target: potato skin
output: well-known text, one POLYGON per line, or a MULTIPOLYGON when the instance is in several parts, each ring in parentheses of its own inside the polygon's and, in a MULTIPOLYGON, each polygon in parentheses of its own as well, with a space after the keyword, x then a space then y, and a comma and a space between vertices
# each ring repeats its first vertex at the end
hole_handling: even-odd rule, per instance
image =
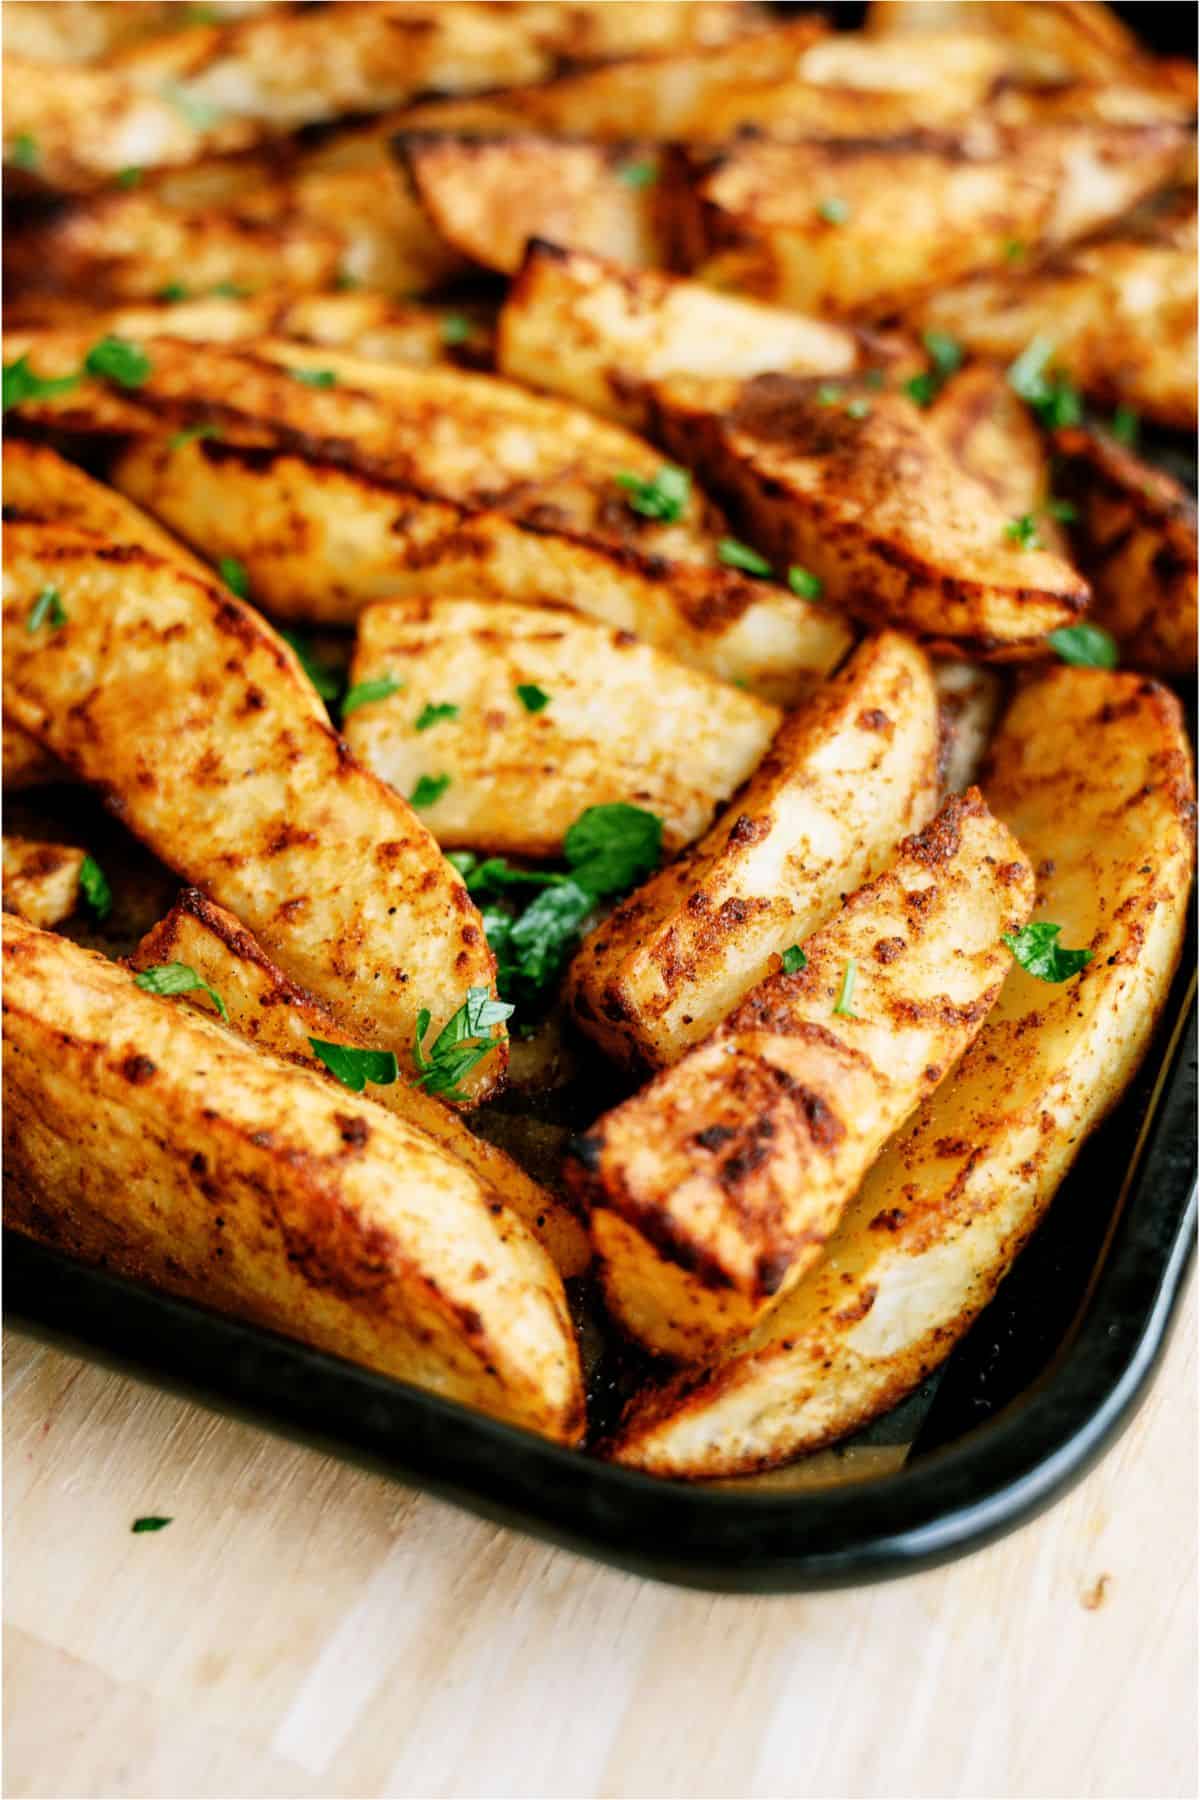
POLYGON ((786 719, 766 758, 699 843, 651 877, 585 940, 568 973, 567 995, 578 1025, 610 1054, 633 1066, 666 1067, 698 1043, 775 967, 782 952, 828 921, 844 895, 878 873, 902 837, 926 824, 936 805, 939 731, 938 699, 928 661, 912 640, 888 632, 859 646, 843 670, 786 719))
POLYGON ((1060 556, 1016 544, 1007 531, 1012 519, 981 484, 958 467, 938 434, 905 396, 846 383, 832 384, 782 375, 764 375, 742 383, 674 378, 651 389, 656 431, 671 452, 686 460, 735 511, 747 535, 780 568, 798 564, 823 580, 826 598, 875 628, 890 624, 925 640, 944 653, 1008 661, 1043 653, 1046 633, 1070 622, 1087 605, 1088 585, 1060 556))
POLYGON ((1125 664, 1167 676, 1187 676, 1197 668, 1197 511, 1194 497, 1169 474, 1146 463, 1105 434, 1080 429, 1059 431, 1054 446, 1062 466, 1060 486, 1078 507, 1074 535, 1080 561, 1093 587, 1092 619, 1117 637, 1125 664))
POLYGON ((867 358, 867 342, 850 328, 724 294, 653 269, 640 270, 536 239, 527 245, 523 262, 507 294, 498 322, 497 367, 507 377, 570 398, 594 411, 639 429, 648 419, 642 384, 678 373, 740 377, 775 371, 836 375, 850 372, 867 358))
POLYGON ((579 1438, 583 1416, 578 1362, 559 1278, 545 1254, 492 1190, 417 1128, 365 1100, 256 1049, 192 1008, 140 991, 129 973, 95 954, 6 916, 4 920, 5 1222, 76 1256, 250 1320, 565 1442, 579 1438))
POLYGON ((356 709, 346 722, 346 740, 362 764, 407 796, 423 775, 449 775, 449 787, 420 815, 440 844, 548 859, 560 857, 566 832, 588 806, 626 801, 659 816, 666 850, 681 848, 704 831, 715 809, 754 769, 780 721, 779 709, 686 666, 622 633, 558 609, 448 598, 383 602, 361 614, 351 680, 356 686, 389 675, 405 684, 400 692, 356 709), (421 728, 418 723, 427 705, 457 705, 458 715, 421 728), (518 694, 530 685, 548 696, 548 704, 531 713, 518 694))
MULTIPOLYGON (((10 522, 5 537, 5 703, 12 718, 83 778, 101 786, 114 810, 170 867, 197 881, 248 924, 289 975, 318 994, 348 1023, 410 1064, 417 1014, 428 1006, 435 1031, 461 1005, 469 986, 492 987, 495 965, 477 912, 458 876, 406 802, 354 762, 289 649, 252 608, 142 549, 66 526, 10 522), (58 588, 67 622, 31 634, 25 626, 36 596, 49 584, 58 588)), ((487 1094, 503 1070, 503 1038, 469 1081, 472 1096, 487 1094)))
POLYGON ((904 841, 889 868, 848 898, 836 919, 804 943, 806 967, 766 978, 710 1037, 578 1139, 567 1173, 588 1213, 607 1304, 623 1328, 654 1352, 694 1361, 754 1325, 810 1267, 880 1147, 977 1034, 998 993, 1009 959, 1001 934, 1025 923, 1033 897, 1033 873, 1016 842, 973 791, 952 798, 922 834, 904 841))
POLYGON ((52 928, 70 916, 76 909, 80 899, 79 878, 86 853, 75 847, 5 835, 2 840, 4 909, 41 928, 52 928))
POLYGON ((1117 1101, 1147 1048, 1184 940, 1194 845, 1194 794, 1188 742, 1178 703, 1164 689, 1135 675, 1058 667, 1030 682, 1016 699, 995 743, 988 801, 1021 841, 1038 870, 1037 915, 1061 923, 1063 945, 1092 947, 1093 960, 1078 978, 1049 987, 1014 965, 986 1025, 959 1065, 884 1151, 814 1266, 773 1315, 719 1363, 638 1397, 619 1430, 611 1452, 622 1462, 665 1476, 708 1479, 765 1468, 845 1436, 904 1399, 942 1361, 991 1297, 1044 1212, 1083 1140, 1117 1101))
POLYGON ((1016 240, 1039 252, 1100 229, 1173 177, 1188 135, 1172 123, 999 127, 979 121, 958 132, 909 134, 879 141, 785 143, 749 140, 708 155, 690 152, 673 186, 677 264, 704 281, 770 302, 829 317, 884 319, 976 272, 1007 266, 1006 246, 1016 240), (822 216, 822 196, 841 201, 846 215, 833 221, 822 216))
MULTIPOLYGON (((351 1044, 357 1041, 321 1001, 292 982, 270 960, 251 934, 229 913, 194 888, 183 891, 173 908, 139 943, 129 961, 135 971, 177 960, 196 972, 222 995, 232 1028, 260 1048, 335 1081, 312 1051, 310 1039, 351 1044)), ((366 1090, 374 1102, 425 1132, 499 1195, 543 1246, 564 1278, 582 1275, 590 1261, 590 1247, 583 1226, 564 1203, 532 1179, 500 1149, 474 1134, 458 1114, 428 1093, 403 1080, 366 1090)), ((180 997, 208 1012, 211 1004, 201 992, 180 997)))

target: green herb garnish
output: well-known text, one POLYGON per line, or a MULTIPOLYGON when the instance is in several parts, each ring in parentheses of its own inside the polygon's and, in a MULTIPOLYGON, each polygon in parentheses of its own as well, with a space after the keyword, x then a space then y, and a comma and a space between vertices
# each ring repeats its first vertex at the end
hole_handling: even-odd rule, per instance
POLYGON ((1112 635, 1100 626, 1085 622, 1076 625, 1059 628, 1048 635, 1047 641, 1062 661, 1071 665, 1112 669, 1118 664, 1118 646, 1112 635))
POLYGON ((143 176, 143 169, 138 166, 127 166, 119 171, 115 179, 118 187, 124 190, 130 190, 137 187, 141 183, 143 176))
POLYGON ((464 314, 452 313, 444 316, 441 321, 440 332, 442 341, 449 346, 457 345, 466 341, 471 336, 471 322, 464 314))
POLYGON ((175 304, 185 301, 189 298, 189 291, 185 285, 178 281, 173 281, 160 288, 154 297, 159 301, 168 304, 175 304))
POLYGON ((249 597, 250 585, 246 568, 240 560, 231 556, 224 556, 219 559, 218 571, 223 582, 237 597, 244 599, 249 597))
POLYGON ((1140 419, 1138 413, 1128 405, 1122 404, 1117 407, 1109 427, 1110 435, 1123 445, 1129 447, 1135 446, 1138 440, 1140 429, 1140 419))
POLYGON ((160 1531, 173 1522, 172 1517, 157 1515, 147 1515, 139 1517, 132 1522, 131 1529, 132 1534, 140 1534, 160 1531))
POLYGON ((70 391, 79 385, 82 376, 80 371, 64 376, 45 378, 37 375, 30 369, 27 355, 23 355, 14 361, 3 365, 2 380, 2 408, 4 412, 27 401, 47 398, 70 391))
POLYGON ((12 141, 11 160, 14 165, 25 170, 32 170, 37 164, 39 153, 36 139, 30 133, 20 133, 12 141))
POLYGON ((492 1026, 505 1022, 515 1010, 511 1004, 492 999, 486 987, 471 987, 465 1001, 452 1016, 437 1037, 427 1058, 423 1047, 431 1022, 431 1013, 425 1008, 418 1015, 412 1056, 419 1072, 414 1085, 456 1101, 466 1098, 460 1085, 479 1063, 495 1049, 497 1041, 492 1035, 492 1026))
POLYGON ((844 200, 834 195, 821 200, 817 207, 817 212, 822 221, 829 224, 838 225, 845 223, 850 216, 850 205, 844 200))
POLYGON ((624 164, 617 171, 618 178, 626 185, 636 190, 646 188, 655 184, 658 178, 658 169, 655 161, 643 160, 624 164))
POLYGON ((460 707, 453 703, 427 703, 415 721, 415 729, 419 732, 424 732, 442 720, 450 720, 459 717, 460 707))
POLYGON ((795 594, 807 600, 814 601, 820 598, 824 590, 824 584, 822 579, 807 569, 797 566, 791 566, 788 571, 788 585, 795 594))
POLYGON ((225 115, 221 109, 198 97, 190 94, 178 84, 168 84, 160 90, 161 98, 176 109, 192 129, 202 133, 211 129, 223 121, 225 115))
POLYGON ((48 624, 52 630, 58 630, 68 622, 68 615, 62 604, 59 590, 53 586, 46 586, 39 592, 30 610, 27 620, 27 631, 32 634, 39 630, 43 624, 48 624))
POLYGON ((225 1003, 217 991, 190 967, 180 962, 173 962, 151 967, 135 975, 135 986, 158 996, 171 996, 199 990, 205 992, 212 1001, 222 1019, 229 1019, 225 1003))
POLYGON ((1083 416, 1082 402, 1077 391, 1063 374, 1048 368, 1056 346, 1051 338, 1041 336, 1034 339, 1007 370, 1009 384, 1031 408, 1045 427, 1050 430, 1079 424, 1083 416))
POLYGON ((1005 527, 1005 535, 1023 550, 1041 548, 1035 516, 1029 512, 1016 517, 1008 522, 1005 527))
POLYGON ((400 1072, 395 1052, 354 1047, 309 1037, 308 1041, 315 1055, 343 1086, 356 1093, 361 1093, 368 1081, 376 1085, 391 1085, 397 1081, 400 1072))
POLYGON ((781 958, 781 967, 784 974, 791 975, 804 969, 807 965, 807 958, 805 952, 797 945, 793 945, 783 950, 781 958))
POLYGON ((847 416, 857 421, 861 421, 869 417, 872 411, 872 405, 870 401, 862 397, 855 397, 848 402, 845 409, 847 416))
POLYGON ((229 279, 225 279, 213 285, 209 291, 212 296, 234 299, 244 298, 250 292, 247 288, 229 279))
POLYGON ((316 388, 326 389, 335 386, 338 378, 335 371, 328 369, 309 369, 296 367, 286 369, 287 374, 300 383, 316 388))
POLYGON ((769 577, 773 574, 771 564, 754 549, 735 539, 723 537, 717 545, 718 560, 726 566, 739 570, 756 577, 769 577))
POLYGON ((1021 260, 1026 255, 1026 245, 1022 240, 1011 238, 1004 243, 1004 256, 1009 262, 1021 260))
POLYGON ((343 720, 363 705, 378 702, 404 690, 405 683, 388 674, 375 679, 356 684, 347 691, 342 702, 341 715, 343 720))
POLYGON ((515 692, 527 713, 536 714, 542 711, 550 704, 551 696, 535 683, 517 684, 515 692))
POLYGON ((194 441, 205 438, 220 439, 223 435, 222 428, 213 422, 204 422, 183 428, 169 437, 166 444, 169 449, 176 449, 194 441))
POLYGON ((816 390, 816 397, 819 404, 826 407, 835 405, 842 399, 843 389, 839 384, 831 383, 821 383, 816 390))
POLYGON ((109 335, 98 341, 87 353, 83 367, 88 375, 113 381, 125 388, 141 387, 152 373, 152 362, 140 346, 117 336, 109 335))
POLYGON ((931 359, 933 367, 906 382, 905 390, 918 405, 925 407, 932 403, 948 380, 962 365, 964 358, 963 350, 956 340, 947 334, 935 331, 928 331, 923 334, 924 346, 931 359))
POLYGON ((1075 504, 1069 501, 1051 498, 1047 501, 1043 510, 1050 517, 1061 523, 1068 524, 1076 522, 1078 515, 1078 510, 1075 504))
POLYGON ((421 775, 408 798, 414 809, 421 810, 430 808, 436 803, 451 785, 452 778, 447 772, 433 776, 426 774, 421 775))
POLYGON ((89 853, 84 859, 79 872, 79 887, 84 899, 98 920, 104 920, 112 910, 113 898, 110 883, 96 860, 89 853))
POLYGON ((857 1017, 852 1005, 857 975, 857 962, 852 956, 846 960, 840 990, 833 1011, 837 1015, 853 1018, 857 1017))
POLYGON ((628 471, 617 472, 616 483, 626 491, 628 507, 642 516, 666 522, 675 522, 681 517, 689 502, 691 490, 691 478, 688 471, 672 465, 663 465, 651 480, 628 471))
POLYGON ((1003 939, 1022 968, 1033 977, 1048 983, 1060 983, 1076 975, 1092 960, 1093 951, 1085 949, 1062 949, 1056 944, 1062 928, 1056 924, 1039 922, 1026 925, 1014 933, 1005 933, 1003 939))

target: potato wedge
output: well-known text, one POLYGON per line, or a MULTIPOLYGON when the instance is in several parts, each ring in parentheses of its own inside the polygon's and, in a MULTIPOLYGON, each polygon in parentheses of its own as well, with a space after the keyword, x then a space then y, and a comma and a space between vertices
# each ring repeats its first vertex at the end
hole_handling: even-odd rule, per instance
POLYGON ((67 771, 27 733, 5 720, 1 733, 3 782, 5 789, 25 789, 72 778, 67 771))
POLYGON ((647 143, 613 145, 525 133, 479 136, 453 132, 405 131, 395 137, 394 148, 417 200, 439 238, 456 254, 482 267, 510 275, 520 266, 528 240, 538 238, 598 254, 636 268, 661 266, 669 257, 657 190, 661 158, 656 147, 647 143))
POLYGON ((763 762, 699 844, 654 875, 586 938, 569 971, 567 993, 578 1025, 611 1055, 634 1066, 665 1067, 701 1041, 776 967, 783 952, 829 921, 846 893, 879 873, 901 838, 926 824, 937 802, 938 700, 929 663, 915 643, 889 632, 860 645, 842 671, 788 717, 763 762))
MULTIPOLYGON (((184 891, 169 913, 140 941, 129 962, 135 971, 176 961, 191 969, 222 996, 232 1028, 264 1050, 325 1075, 325 1068, 311 1048, 311 1038, 340 1043, 356 1042, 323 1003, 288 979, 237 920, 194 888, 184 891)), ((496 1193, 541 1243, 564 1278, 580 1276, 590 1262, 590 1246, 583 1225, 560 1199, 533 1180, 501 1150, 473 1133, 460 1116, 434 1096, 402 1079, 390 1085, 371 1085, 368 1091, 373 1102, 419 1128, 496 1193)), ((211 1011, 211 1004, 201 989, 186 997, 203 1010, 211 1011)))
POLYGON ((168 29, 181 22, 178 9, 168 0, 124 0, 118 5, 109 0, 28 0, 8 0, 5 9, 5 52, 52 64, 67 62, 93 62, 124 44, 168 29))
POLYGON ((972 790, 952 798, 924 832, 903 842, 886 871, 851 895, 833 921, 804 942, 805 966, 791 973, 779 970, 757 986, 713 1034, 576 1141, 567 1176, 586 1205, 606 1302, 620 1325, 650 1350, 683 1360, 703 1359, 762 1319, 810 1268, 880 1148, 976 1036, 1000 989, 1009 961, 1002 935, 1024 924, 1033 900, 1033 874, 1019 844, 972 790))
POLYGON ((938 658, 933 665, 939 705, 939 790, 942 796, 962 792, 979 780, 988 746, 1005 698, 1005 679, 997 669, 981 664, 938 658))
POLYGON ((1060 486, 1077 508, 1075 535, 1080 561, 1092 585, 1093 599, 1090 617, 1117 637, 1124 661, 1139 669, 1179 677, 1195 671, 1197 656, 1197 513, 1195 500, 1173 476, 1146 463, 1106 434, 1079 429, 1058 431, 1053 444, 1061 466, 1060 486))
POLYGON ((1035 519, 1039 545, 1053 554, 1070 561, 1070 541, 1047 504, 1050 499, 1050 466, 1046 443, 1027 405, 1020 399, 1000 369, 983 362, 972 363, 953 375, 935 398, 926 415, 929 426, 958 465, 985 487, 1008 520, 1029 514, 1035 519))
POLYGON ((562 1441, 576 1441, 584 1425, 580 1370, 560 1280, 548 1257, 494 1190, 410 1121, 252 1046, 198 1010, 138 989, 131 973, 59 937, 4 917, 5 1223, 71 1254, 286 1334, 562 1441))
POLYGON ((1149 1043, 1183 941, 1193 850, 1193 799, 1188 743, 1178 704, 1164 690, 1133 675, 1058 667, 1023 688, 996 741, 988 801, 1019 838, 1039 873, 1038 916, 1061 923, 1063 945, 1091 947, 1093 959, 1080 976, 1050 987, 1015 966, 972 1049, 877 1161, 815 1265, 769 1319, 709 1370, 640 1397, 616 1437, 617 1459, 662 1475, 712 1478, 767 1467, 847 1435, 901 1400, 940 1363, 988 1301, 1047 1207, 1083 1140, 1119 1098, 1149 1043))
MULTIPOLYGON (((403 800, 353 761, 291 651, 250 607, 142 548, 62 525, 18 520, 5 532, 4 695, 7 714, 82 778, 100 786, 125 823, 168 865, 236 912, 290 977, 321 996, 346 1024, 410 1064, 417 1016, 426 1007, 438 1029, 460 1008, 471 986, 492 987, 495 967, 476 908, 429 833, 403 800), (35 608, 50 589, 58 604, 31 630, 35 608)), ((503 1038, 463 1089, 473 1099, 487 1094, 503 1070, 503 1038)))
POLYGON ((1088 603, 1088 585, 1063 559, 1012 535, 1013 516, 953 460, 937 433, 905 396, 850 383, 833 384, 766 374, 743 383, 675 377, 652 388, 656 436, 734 508, 747 536, 782 570, 796 565, 821 579, 826 599, 873 626, 895 625, 950 652, 1007 661, 1040 653, 1047 633, 1071 621, 1088 603))
POLYGON ((423 777, 449 783, 420 813, 443 847, 467 847, 548 860, 561 855, 565 833, 588 806, 624 801, 649 810, 662 820, 664 848, 671 852, 693 841, 707 827, 715 809, 757 766, 781 720, 779 709, 686 666, 624 633, 561 610, 449 597, 386 602, 369 607, 360 617, 351 680, 355 686, 393 679, 403 684, 398 692, 355 709, 346 721, 345 736, 358 761, 409 798, 423 777))
POLYGON ((1009 363, 1038 338, 1051 347, 1055 365, 1097 402, 1107 405, 1125 404, 1168 426, 1196 428, 1197 343, 1196 336, 1197 281, 1195 244, 1185 230, 1175 241, 1156 241, 1150 236, 1117 236, 1076 249, 1027 274, 981 276, 922 300, 913 317, 916 323, 952 335, 977 354, 1009 363))
POLYGON ((71 846, 5 835, 2 841, 3 877, 3 908, 36 926, 49 930, 72 915, 80 901, 80 872, 86 859, 85 851, 71 846))
POLYGON ((689 153, 672 215, 677 263, 705 282, 808 313, 871 320, 887 316, 976 272, 1006 267, 1013 241, 1041 252, 1103 227, 1172 178, 1188 136, 1182 127, 1169 124, 999 127, 980 121, 958 134, 919 134, 848 145, 814 140, 797 144, 748 140, 707 159, 701 151, 689 153))
POLYGON ((870 0, 867 32, 891 39, 916 34, 967 32, 991 35, 1001 39, 1011 53, 1011 73, 1048 84, 1078 76, 1112 80, 1144 59, 1139 39, 1103 0, 1008 0, 1001 6, 982 0, 870 0))
POLYGON ((849 328, 729 296, 655 270, 632 270, 579 251, 535 240, 530 245, 499 316, 496 353, 498 372, 531 387, 558 394, 638 429, 647 423, 644 383, 678 374, 744 377, 775 371, 830 375, 845 374, 872 360, 877 346, 849 328))

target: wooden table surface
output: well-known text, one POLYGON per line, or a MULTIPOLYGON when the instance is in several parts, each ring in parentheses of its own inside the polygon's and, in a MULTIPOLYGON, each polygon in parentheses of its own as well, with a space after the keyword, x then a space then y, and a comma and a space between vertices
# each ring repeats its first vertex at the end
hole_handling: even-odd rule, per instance
POLYGON ((1155 1388, 1135 1422, 1090 1478, 1043 1518, 969 1560, 897 1583, 821 1596, 752 1599, 688 1593, 613 1572, 94 1364, 11 1328, 6 1341, 6 1795, 252 1800, 252 1796, 577 1797, 919 1796, 1192 1797, 1196 1792, 1196 1310, 1194 1285, 1155 1388), (130 1534, 136 1515, 172 1515, 159 1534, 130 1534))

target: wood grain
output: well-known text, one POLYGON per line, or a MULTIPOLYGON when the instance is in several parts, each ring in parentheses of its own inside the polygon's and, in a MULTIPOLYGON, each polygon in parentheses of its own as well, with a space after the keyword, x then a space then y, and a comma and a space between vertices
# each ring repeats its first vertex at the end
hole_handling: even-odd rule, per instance
POLYGON ((735 1800, 800 1796, 1054 1796, 1180 1799, 1196 1794, 1196 1309, 1194 1284, 1157 1383, 1138 1418, 1092 1476, 1042 1519, 969 1560, 901 1582, 825 1596, 749 1599, 690 1594, 620 1574, 488 1524, 440 1502, 78 1358, 13 1328, 6 1335, 6 1795, 155 1796, 156 1800, 336 1796, 735 1800), (174 1518, 159 1534, 131 1535, 132 1519, 154 1511, 174 1518))

